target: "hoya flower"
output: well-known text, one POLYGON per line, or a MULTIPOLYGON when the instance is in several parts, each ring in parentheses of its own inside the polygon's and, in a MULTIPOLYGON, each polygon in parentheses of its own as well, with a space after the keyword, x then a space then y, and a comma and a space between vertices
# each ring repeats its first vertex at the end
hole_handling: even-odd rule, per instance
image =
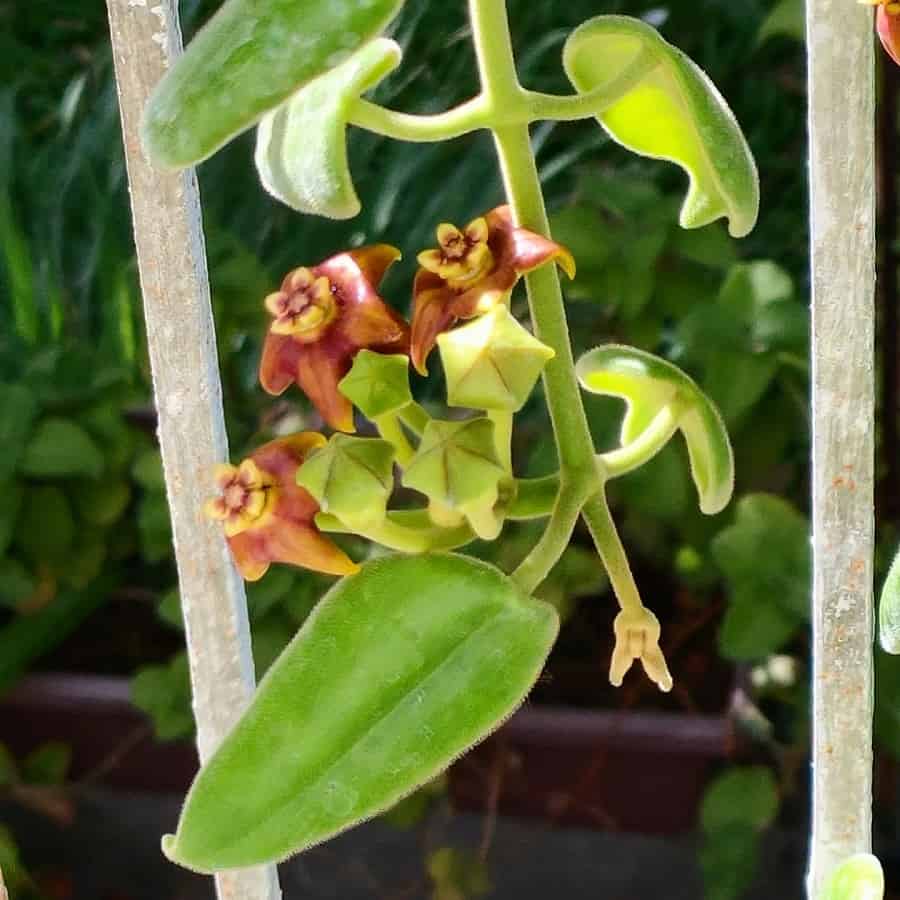
POLYGON ((242 576, 250 582, 262 577, 273 562, 290 564, 333 575, 353 574, 359 567, 329 539, 320 533, 313 522, 319 506, 310 494, 296 483, 296 473, 308 455, 326 444, 325 438, 318 433, 304 432, 269 442, 256 450, 238 466, 219 465, 215 473, 220 494, 206 503, 204 511, 208 517, 222 522, 231 553, 242 576))
POLYGON ((900 65, 900 3, 895 0, 860 0, 867 5, 873 5, 878 7, 876 14, 876 28, 878 35, 885 50, 898 65, 900 65))
POLYGON ((621 611, 614 621, 615 645, 612 656, 609 677, 612 684, 617 687, 621 685, 625 675, 635 660, 640 660, 648 677, 655 682, 662 691, 669 692, 673 683, 664 656, 659 646, 661 630, 659 622, 655 615, 643 606, 638 611, 621 611))
POLYGON ((571 279, 575 271, 574 259, 566 248, 526 229, 514 226, 509 206, 500 206, 471 222, 462 230, 444 222, 437 229, 438 248, 423 251, 418 257, 420 268, 415 278, 411 358, 417 370, 424 374, 426 359, 435 344, 438 335, 450 328, 458 319, 468 319, 489 311, 505 299, 521 276, 552 260, 556 261, 571 279))
POLYGON ((338 254, 311 268, 296 268, 286 275, 279 291, 267 296, 263 302, 272 319, 265 339, 259 373, 262 386, 270 394, 279 395, 295 382, 315 406, 326 423, 334 429, 349 432, 354 431, 352 403, 338 390, 338 384, 350 370, 355 355, 364 348, 383 353, 408 353, 409 328, 405 320, 383 301, 375 291, 386 270, 401 254, 395 247, 378 244, 338 254))

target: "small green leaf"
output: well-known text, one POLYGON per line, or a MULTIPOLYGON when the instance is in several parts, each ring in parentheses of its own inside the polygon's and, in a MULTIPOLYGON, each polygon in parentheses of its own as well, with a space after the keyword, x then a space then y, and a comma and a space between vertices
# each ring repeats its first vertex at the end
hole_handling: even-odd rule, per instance
POLYGON ((172 860, 197 871, 209 872, 286 858, 388 808, 442 771, 452 760, 490 732, 520 704, 537 677, 555 637, 559 622, 552 608, 521 593, 511 580, 487 564, 455 555, 426 555, 418 557, 389 556, 372 561, 331 589, 260 684, 254 702, 198 776, 187 797, 176 835, 163 838, 163 850, 172 860))
POLYGON ((861 853, 844 860, 836 867, 829 876, 824 887, 819 895, 818 900, 883 900, 885 888, 883 871, 879 860, 871 854, 861 853))
POLYGON ((881 646, 886 652, 896 655, 900 654, 900 552, 898 552, 892 563, 882 589, 879 607, 879 635, 881 646))
POLYGON ((491 891, 492 885, 485 861, 478 854, 450 847, 443 847, 430 854, 426 862, 426 868, 435 888, 430 900, 468 900, 486 895, 491 891))
POLYGON ((23 483, 19 482, 10 482, 4 483, 0 482, 0 495, 4 499, 0 505, 0 558, 5 554, 14 536, 15 526, 18 517, 25 491, 23 483))
POLYGON ((105 478, 98 481, 81 481, 73 485, 72 494, 75 506, 82 520, 89 524, 97 526, 110 526, 120 519, 128 505, 131 497, 131 487, 125 479, 105 478))
POLYGON ((715 404, 727 426, 733 429, 758 402, 772 384, 779 367, 778 359, 772 354, 752 354, 724 350, 710 354, 703 381, 707 394, 715 404))
POLYGON ((350 371, 339 383, 339 390, 370 420, 395 412, 409 405, 412 401, 409 383, 409 358, 402 354, 380 354, 364 348, 355 357, 350 371))
POLYGON ((296 476, 297 484, 306 489, 318 503, 322 511, 336 516, 348 525, 355 522, 380 522, 384 520, 388 500, 393 490, 393 468, 395 452, 393 445, 386 441, 374 438, 365 438, 342 434, 334 434, 324 448, 313 452, 298 470, 296 476))
POLYGON ((0 788, 5 788, 20 780, 17 763, 14 757, 5 744, 0 743, 0 788))
POLYGON ((709 787, 704 796, 700 816, 701 826, 705 832, 714 832, 731 826, 744 825, 757 829, 767 828, 773 821, 779 809, 779 796, 776 781, 770 769, 764 766, 734 767, 718 777, 709 787))
POLYGON ((133 703, 151 718, 157 737, 161 740, 172 740, 189 736, 193 732, 194 722, 192 713, 188 661, 185 653, 181 652, 172 658, 169 664, 146 666, 140 669, 131 682, 131 698, 133 703))
POLYGON ((437 341, 446 377, 448 402, 450 406, 516 412, 525 405, 546 363, 555 355, 553 350, 539 341, 512 316, 506 305, 500 304, 491 311, 466 324, 438 336, 437 341))
POLYGON ((757 35, 757 44, 761 44, 771 38, 779 35, 796 40, 803 41, 805 37, 805 3, 801 0, 781 0, 774 7, 764 21, 757 35))
POLYGON ((758 176, 751 152, 730 109, 706 74, 679 50, 666 42, 652 27, 642 21, 621 16, 601 16, 585 22, 570 35, 564 49, 564 64, 568 77, 579 92, 587 93, 604 87, 615 92, 617 82, 628 78, 629 67, 638 78, 610 104, 605 96, 598 101, 597 119, 617 142, 642 155, 676 162, 688 173, 691 185, 681 212, 680 224, 687 228, 703 226, 722 216, 728 216, 730 233, 737 238, 746 235, 755 225, 759 204, 758 176))
POLYGON ((748 602, 750 606, 762 606, 773 601, 798 623, 809 620, 811 556, 807 519, 781 498, 765 494, 750 494, 741 498, 738 504, 735 522, 716 536, 711 546, 715 562, 724 573, 734 600, 748 602))
POLYGON ((339 219, 348 219, 357 215, 361 208, 353 183, 347 158, 346 127, 353 102, 376 85, 400 64, 401 50, 393 40, 378 38, 358 50, 345 62, 303 87, 283 105, 264 116, 259 125, 255 161, 263 186, 274 197, 299 212, 339 219))
POLYGON ((86 476, 97 479, 101 474, 104 466, 103 455, 90 435, 79 425, 71 420, 59 418, 48 418, 39 423, 25 449, 20 466, 22 472, 33 477, 53 477, 86 476))
POLYGON ((41 785, 59 785, 64 782, 70 767, 72 754, 71 747, 61 742, 49 742, 41 745, 24 758, 21 765, 22 778, 26 783, 41 785))
POLYGON ((0 559, 0 607, 7 607, 14 608, 26 600, 35 592, 37 585, 33 577, 18 559, 0 559))
POLYGON ((734 825, 715 832, 704 832, 699 853, 699 860, 704 882, 703 900, 739 900, 744 897, 758 867, 760 836, 756 829, 743 825, 734 825))
POLYGON ((226 0, 160 82, 146 106, 141 133, 148 155, 156 164, 170 168, 184 168, 208 157, 235 136, 254 125, 266 113, 280 106, 300 87, 344 62, 348 56, 379 34, 399 11, 403 0, 372 0, 336 3, 329 0, 271 0, 263 5, 256 0, 226 0))
POLYGON ((577 365, 577 373, 583 388, 594 393, 619 397, 626 401, 628 408, 620 434, 621 445, 626 446, 639 438, 658 413, 674 402, 685 409, 678 415, 678 424, 687 445, 692 476, 698 492, 701 512, 710 515, 720 512, 728 503, 733 492, 734 466, 730 441, 719 412, 691 378, 667 361, 635 348, 612 344, 596 348, 581 357, 577 365))
POLYGON ((14 384, 0 384, 0 482, 5 481, 14 473, 20 461, 38 411, 38 402, 32 392, 24 385, 14 384))
POLYGON ((165 483, 160 451, 154 448, 145 450, 135 459, 131 469, 132 476, 137 483, 148 491, 165 492, 165 483))
POLYGON ((794 636, 801 624, 796 617, 792 615, 771 598, 763 598, 754 604, 748 596, 735 594, 731 599, 719 629, 718 640, 719 650, 725 658, 737 661, 749 661, 758 660, 778 651, 794 636))
POLYGON ((42 485, 27 491, 17 529, 17 541, 27 557, 35 564, 55 565, 65 562, 75 539, 75 524, 71 506, 64 493, 57 487, 50 485, 42 485))

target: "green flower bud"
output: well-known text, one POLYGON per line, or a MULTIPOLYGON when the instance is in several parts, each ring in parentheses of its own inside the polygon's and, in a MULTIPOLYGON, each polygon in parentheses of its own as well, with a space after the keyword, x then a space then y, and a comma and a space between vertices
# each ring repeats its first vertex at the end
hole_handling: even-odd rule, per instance
POLYGON ((310 456, 297 472, 297 484, 306 489, 320 506, 321 511, 334 515, 347 525, 379 523, 385 519, 387 503, 393 489, 394 448, 389 442, 374 438, 362 438, 336 433, 323 448, 310 456))
POLYGON ((458 422, 433 420, 428 423, 417 451, 403 474, 403 485, 419 491, 429 498, 432 508, 439 511, 443 517, 453 510, 465 517, 477 535, 489 539, 496 537, 502 525, 502 513, 508 503, 507 475, 496 453, 493 434, 493 423, 485 417, 458 422))
POLYGON ((409 384, 409 359, 403 354, 381 354, 364 348, 356 355, 351 369, 338 385, 340 391, 370 420, 400 410, 413 402, 409 384))
POLYGON ((451 405, 491 410, 518 411, 526 402, 547 361, 555 355, 553 350, 536 339, 512 315, 503 303, 486 314, 461 327, 440 335, 437 340, 447 380, 448 401, 451 405))

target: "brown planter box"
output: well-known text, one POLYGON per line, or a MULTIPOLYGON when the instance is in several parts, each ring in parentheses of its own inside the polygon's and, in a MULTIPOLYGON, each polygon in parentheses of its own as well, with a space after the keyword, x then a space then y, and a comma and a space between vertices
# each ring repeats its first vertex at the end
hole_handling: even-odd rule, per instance
MULTIPOLYGON (((672 833, 692 828, 698 805, 713 766, 732 755, 736 741, 728 718, 665 713, 607 712, 526 705, 495 734, 453 765, 449 778, 451 800, 457 808, 543 818, 552 822, 645 833, 672 833)), ((40 674, 25 678, 0 699, 0 739, 18 756, 49 740, 64 740, 73 750, 72 778, 94 780, 122 788, 185 793, 198 766, 194 746, 186 742, 161 743, 154 740, 148 719, 130 704, 127 679, 67 674, 40 674)))
POLYGON ((450 773, 451 796, 456 808, 470 810, 495 808, 500 814, 539 817, 558 823, 653 834, 671 834, 694 828, 698 807, 713 766, 734 754, 736 740, 728 718, 660 712, 608 712, 546 707, 527 707, 514 716, 503 728, 456 763, 450 773))

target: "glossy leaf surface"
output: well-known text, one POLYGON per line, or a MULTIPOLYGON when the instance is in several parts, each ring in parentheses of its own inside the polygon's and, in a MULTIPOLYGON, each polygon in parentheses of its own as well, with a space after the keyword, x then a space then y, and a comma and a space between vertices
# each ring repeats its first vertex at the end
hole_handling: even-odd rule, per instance
POLYGON ((734 468, 731 445, 719 412, 691 378, 671 363, 643 351, 621 345, 606 345, 595 349, 582 356, 577 365, 578 376, 583 387, 591 392, 620 397, 629 405, 619 437, 623 447, 639 438, 658 413, 668 405, 678 403, 678 427, 684 435, 688 450, 692 476, 698 492, 701 510, 707 514, 716 514, 729 502, 733 490, 734 468))
POLYGON ((851 857, 844 861, 832 872, 819 896, 819 900, 883 900, 885 887, 882 868, 878 859, 870 854, 862 853, 851 857))
POLYGON ((361 94, 373 87, 400 63, 401 53, 399 46, 391 40, 380 38, 364 46, 339 66, 304 86, 285 104, 264 116, 259 125, 255 158, 260 178, 266 190, 279 200, 297 211, 338 219, 353 218, 360 210, 361 206, 354 188, 347 158, 346 129, 350 106, 361 94))
POLYGON ((615 141, 641 155, 675 162, 687 172, 691 184, 681 212, 680 223, 685 228, 701 227, 720 217, 728 217, 730 233, 737 238, 746 235, 755 225, 759 204, 758 176, 752 154, 729 107, 705 73, 679 50, 668 43, 651 26, 639 20, 621 16, 601 16, 585 22, 570 35, 564 49, 564 67, 569 78, 578 91, 585 93, 605 88, 598 100, 598 120, 615 141), (609 104, 608 93, 617 93, 617 84, 622 86, 621 96, 609 104))
POLYGON ((227 0, 199 33, 156 88, 145 111, 142 132, 145 149, 156 164, 170 168, 186 167, 206 158, 238 134, 254 125, 263 115, 284 103, 298 88, 344 62, 353 52, 379 34, 398 12, 403 0, 267 0, 227 0))
POLYGON ((198 776, 188 796, 176 836, 164 838, 164 850, 171 859, 193 869, 206 872, 285 858, 384 810, 444 769, 452 760, 489 733, 520 704, 537 677, 557 633, 558 618, 551 606, 522 594, 512 581, 490 565, 454 555, 378 558, 330 590, 261 683, 251 707, 198 776))

